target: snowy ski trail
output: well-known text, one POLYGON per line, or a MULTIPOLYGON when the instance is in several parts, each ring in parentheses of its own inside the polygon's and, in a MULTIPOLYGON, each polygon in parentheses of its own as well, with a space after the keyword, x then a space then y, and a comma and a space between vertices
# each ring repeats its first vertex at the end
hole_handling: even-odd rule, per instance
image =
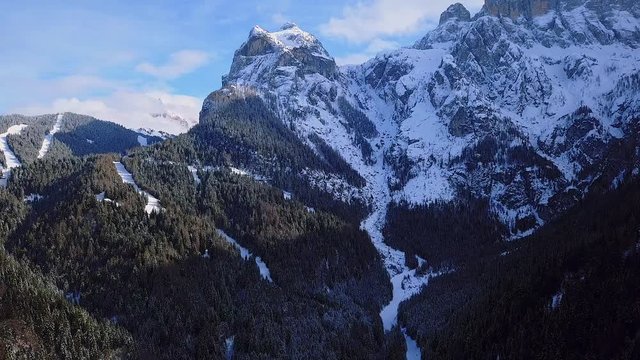
POLYGON ((56 133, 60 131, 63 117, 63 114, 58 114, 55 123, 53 127, 47 135, 46 134, 39 152, 38 159, 42 158, 47 154, 50 149, 53 137, 56 133))
MULTIPOLYGON (((250 251, 246 248, 242 247, 238 242, 227 234, 221 229, 217 229, 218 234, 226 241, 234 247, 239 250, 241 258, 245 260, 249 260, 252 255, 250 251)), ((270 272, 266 264, 259 256, 255 256, 254 258, 257 266, 263 279, 264 279, 270 282, 274 282, 271 277, 270 272)))
POLYGON ((122 163, 118 161, 113 161, 114 165, 118 174, 121 178, 124 183, 133 185, 134 189, 139 193, 143 195, 147 198, 147 205, 145 206, 145 210, 149 215, 153 212, 159 212, 163 209, 160 205, 160 201, 152 195, 145 191, 140 188, 135 182, 132 174, 126 169, 122 163))
POLYGON ((8 144, 7 135, 20 134, 22 130, 29 125, 21 124, 19 125, 14 125, 8 128, 8 130, 0 135, 0 151, 2 151, 4 155, 6 168, 1 168, 0 181, 0 186, 6 187, 12 169, 21 166, 21 163, 12 150, 8 144))

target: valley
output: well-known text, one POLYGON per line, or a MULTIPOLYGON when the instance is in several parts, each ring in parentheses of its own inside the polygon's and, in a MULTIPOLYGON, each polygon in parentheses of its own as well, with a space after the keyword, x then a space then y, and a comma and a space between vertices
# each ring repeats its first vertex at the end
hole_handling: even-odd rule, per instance
POLYGON ((317 37, 291 22, 272 32, 256 25, 234 54, 228 74, 203 102, 199 122, 176 137, 152 130, 132 130, 111 122, 69 112, 36 116, 0 115, 1 178, 0 202, 0 358, 74 359, 78 358, 139 359, 455 359, 550 358, 634 359, 640 356, 640 319, 637 277, 640 273, 640 52, 640 6, 630 0, 486 0, 480 12, 472 15, 461 3, 449 6, 436 26, 411 46, 383 51, 360 65, 339 65, 317 37))

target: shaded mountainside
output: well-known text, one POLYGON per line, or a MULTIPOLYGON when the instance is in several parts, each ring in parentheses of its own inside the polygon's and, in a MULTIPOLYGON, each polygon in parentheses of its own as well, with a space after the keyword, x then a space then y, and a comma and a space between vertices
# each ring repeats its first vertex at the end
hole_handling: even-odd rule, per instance
POLYGON ((204 100, 199 123, 184 134, 165 140, 82 115, 0 116, 0 131, 23 166, 14 168, 0 197, 0 358, 291 359, 404 359, 413 338, 426 358, 637 358, 640 321, 638 298, 639 164, 640 71, 638 6, 633 1, 559 0, 487 0, 482 12, 473 16, 460 4, 453 5, 441 16, 440 25, 411 47, 385 52, 361 65, 339 67, 318 39, 291 23, 272 33, 256 26, 236 53, 222 87, 204 100), (11 125, 28 125, 8 134, 11 125), (148 211, 152 196, 159 204, 148 211))
MULTIPOLYGON (((70 154, 79 156, 111 152, 120 153, 137 146, 150 144, 160 141, 159 137, 139 133, 125 128, 120 125, 88 116, 71 113, 63 113, 58 124, 60 128, 52 135, 51 144, 45 153, 49 157, 64 157, 70 154)), ((30 163, 39 157, 39 152, 43 147, 43 143, 51 133, 57 121, 57 115, 26 116, 20 115, 2 115, 0 119, 0 132, 4 132, 9 126, 23 124, 28 125, 18 134, 12 134, 8 136, 8 143, 18 159, 23 163, 30 163)))
POLYGON ((547 224, 532 236, 511 245, 500 254, 485 255, 473 260, 472 264, 451 275, 435 279, 420 295, 403 304, 401 312, 409 331, 418 337, 425 358, 450 359, 468 358, 481 359, 509 358, 608 359, 636 359, 640 354, 640 290, 637 277, 640 273, 640 183, 634 180, 609 193, 591 196, 556 220, 547 224))
MULTIPOLYGON (((19 206, 22 216, 14 222, 14 215, 3 210, 2 223, 9 228, 5 248, 26 267, 37 267, 74 304, 85 308, 95 319, 107 319, 132 338, 131 346, 124 350, 135 358, 223 358, 228 349, 226 339, 232 339, 234 358, 384 358, 393 346, 383 333, 377 313, 390 292, 388 281, 376 252, 363 231, 333 215, 318 210, 311 211, 301 203, 284 197, 282 191, 243 175, 233 174, 227 168, 199 170, 196 179, 184 163, 156 162, 143 158, 141 152, 122 159, 142 187, 160 197, 164 211, 147 215, 144 211, 145 199, 121 181, 110 156, 84 158, 46 159, 16 168, 6 190, 0 192, 10 201, 2 206, 19 206), (273 284, 263 281, 252 261, 242 261, 235 250, 217 234, 216 228, 222 229, 263 259, 270 268, 273 284), (27 194, 39 194, 32 202, 22 202, 27 194)), ((161 151, 163 143, 147 148, 148 154, 161 151)), ((53 339, 46 339, 47 346, 66 346, 53 339)))

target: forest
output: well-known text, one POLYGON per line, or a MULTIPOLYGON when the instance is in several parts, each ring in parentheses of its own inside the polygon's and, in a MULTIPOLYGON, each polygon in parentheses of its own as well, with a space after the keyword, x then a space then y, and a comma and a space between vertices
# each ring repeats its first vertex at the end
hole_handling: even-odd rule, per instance
MULTIPOLYGON (((136 147, 126 153, 74 156, 70 146, 56 136, 50 153, 44 158, 26 162, 14 172, 7 189, 0 189, 0 222, 5 250, 3 268, 29 273, 35 289, 51 289, 42 296, 42 306, 33 306, 31 314, 8 308, 0 319, 11 325, 1 344, 12 357, 67 358, 124 357, 161 359, 224 358, 231 350, 235 359, 314 358, 400 358, 404 353, 404 342, 398 330, 384 334, 378 313, 391 296, 388 276, 366 233, 359 229, 359 220, 367 211, 360 203, 342 203, 293 172, 273 179, 268 183, 230 172, 229 166, 259 170, 240 158, 229 158, 232 140, 261 154, 284 157, 282 163, 299 170, 310 165, 327 172, 340 172, 298 143, 288 129, 274 127, 273 137, 247 138, 249 127, 235 129, 232 122, 197 127, 189 133, 146 148, 136 147), (146 199, 120 180, 112 161, 121 161, 133 175, 138 186, 159 198, 164 211, 148 214, 143 211, 146 199), (243 261, 236 249, 221 238, 216 229, 223 230, 267 263, 274 283, 262 279, 253 261, 243 261), (96 337, 84 339, 73 336, 74 327, 68 336, 51 337, 49 329, 61 329, 81 318, 96 337), (213 143, 220 125, 224 134, 239 134, 213 143), (61 315, 47 318, 46 308, 61 307, 61 315), (283 149, 296 145, 305 154, 283 149), (195 178, 187 165, 198 166, 195 178), (283 189, 292 192, 294 198, 284 197, 283 189), (310 163, 301 162, 307 155, 315 159, 310 163), (20 347, 9 339, 21 338, 20 347), (26 201, 32 193, 40 196, 26 201)), ((20 297, 21 286, 8 281, 7 286, 20 297)))
POLYGON ((559 218, 547 224, 530 237, 508 244, 504 251, 491 254, 479 252, 474 261, 468 261, 452 274, 434 279, 424 291, 401 306, 401 320, 419 340, 424 357, 440 359, 481 359, 510 358, 533 359, 638 359, 640 355, 640 285, 637 280, 640 273, 640 182, 632 179, 614 191, 591 195, 559 218))
MULTIPOLYGON (((70 114, 43 160, 35 158, 43 136, 49 131, 55 116, 34 118, 2 117, 0 128, 29 121, 26 131, 9 139, 24 165, 15 169, 7 187, 0 191, 0 359, 87 359, 103 358, 178 359, 405 359, 405 342, 398 326, 385 333, 378 313, 392 298, 391 282, 380 257, 360 223, 369 210, 364 198, 336 198, 308 173, 341 179, 343 187, 358 191, 365 182, 340 156, 317 136, 303 142, 271 113, 258 97, 229 100, 216 111, 203 113, 203 122, 185 134, 141 148, 135 132, 89 118, 70 114), (163 210, 147 213, 145 195, 120 179, 113 161, 121 161, 139 188, 159 199, 163 210), (254 255, 246 261, 220 230, 254 255), (262 277, 255 262, 257 255, 269 268, 271 281, 262 277), (98 142, 101 133, 121 140, 98 142)), ((507 242, 509 231, 491 211, 489 200, 461 192, 456 201, 425 204, 390 203, 383 232, 388 244, 405 252, 409 268, 417 268, 419 255, 431 270, 447 270, 445 274, 431 279, 424 290, 400 306, 399 322, 418 343, 426 359, 548 359, 635 359, 640 357, 640 287, 640 182, 631 179, 612 190, 604 186, 611 179, 604 176, 598 190, 527 238, 507 242)), ((479 159, 496 157, 491 141, 455 160, 466 166, 479 159)), ((373 136, 366 119, 343 103, 341 111, 349 115, 354 131, 364 137, 373 136)), ((636 144, 620 143, 618 160, 625 161, 636 144)), ((517 148, 505 156, 525 156, 517 148)))

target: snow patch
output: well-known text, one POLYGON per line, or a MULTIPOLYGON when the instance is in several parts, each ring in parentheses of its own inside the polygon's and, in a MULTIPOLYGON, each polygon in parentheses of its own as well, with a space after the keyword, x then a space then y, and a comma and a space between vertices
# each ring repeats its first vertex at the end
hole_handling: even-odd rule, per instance
POLYGON ((564 293, 562 289, 552 296, 551 303, 551 309, 553 310, 557 309, 560 305, 562 301, 564 294, 564 293))
POLYGON ((141 189, 134 180, 133 176, 125 167, 122 163, 118 161, 114 161, 115 168, 118 174, 121 178, 123 182, 127 184, 131 184, 138 193, 144 195, 147 199, 147 203, 145 207, 145 211, 149 214, 162 211, 163 209, 160 205, 160 201, 156 198, 147 192, 141 189))
MULTIPOLYGON (((218 234, 226 241, 238 250, 242 259, 249 260, 252 256, 251 252, 246 248, 242 247, 236 240, 232 238, 228 235, 221 229, 217 229, 218 234)), ((270 272, 266 264, 259 256, 255 256, 254 259, 262 278, 270 282, 274 282, 271 277, 270 272)))
POLYGON ((137 136, 137 140, 139 144, 139 145, 144 147, 148 146, 148 139, 145 137, 141 135, 139 135, 137 136))
POLYGON ((225 356, 226 360, 230 360, 233 358, 234 352, 234 342, 235 338, 236 337, 232 336, 225 339, 225 356))
POLYGON ((45 198, 44 197, 44 196, 39 194, 33 193, 24 197, 23 201, 25 202, 29 202, 30 203, 39 201, 45 198))
POLYGON ((198 169, 194 166, 189 165, 188 168, 190 172, 191 173, 195 183, 198 185, 201 183, 201 180, 199 176, 198 175, 198 169))
POLYGON ((11 174, 11 169, 21 166, 21 162, 18 159, 13 151, 10 147, 7 140, 7 135, 16 135, 20 134, 22 130, 29 125, 23 124, 18 125, 14 125, 8 128, 6 132, 0 134, 0 149, 4 155, 6 168, 1 169, 0 184, 1 187, 6 187, 9 178, 11 174))
POLYGON ((63 114, 58 114, 55 123, 53 127, 47 135, 46 134, 39 152, 38 159, 42 158, 47 154, 50 149, 53 137, 56 133, 60 131, 61 127, 61 123, 63 118, 63 114))
POLYGON ((119 207, 120 205, 120 203, 116 202, 113 200, 109 198, 106 198, 105 192, 101 192, 101 193, 95 195, 95 197, 98 202, 102 202, 113 203, 117 206, 119 207))
POLYGON ((405 339, 407 349, 406 352, 406 359, 409 360, 420 360, 421 358, 421 352, 416 341, 409 336, 405 328, 402 328, 402 332, 405 339))
POLYGON ((255 174, 247 170, 237 168, 233 167, 228 167, 232 174, 233 174, 241 176, 245 176, 250 177, 257 181, 261 182, 265 182, 269 180, 265 177, 261 175, 257 174, 255 174))

